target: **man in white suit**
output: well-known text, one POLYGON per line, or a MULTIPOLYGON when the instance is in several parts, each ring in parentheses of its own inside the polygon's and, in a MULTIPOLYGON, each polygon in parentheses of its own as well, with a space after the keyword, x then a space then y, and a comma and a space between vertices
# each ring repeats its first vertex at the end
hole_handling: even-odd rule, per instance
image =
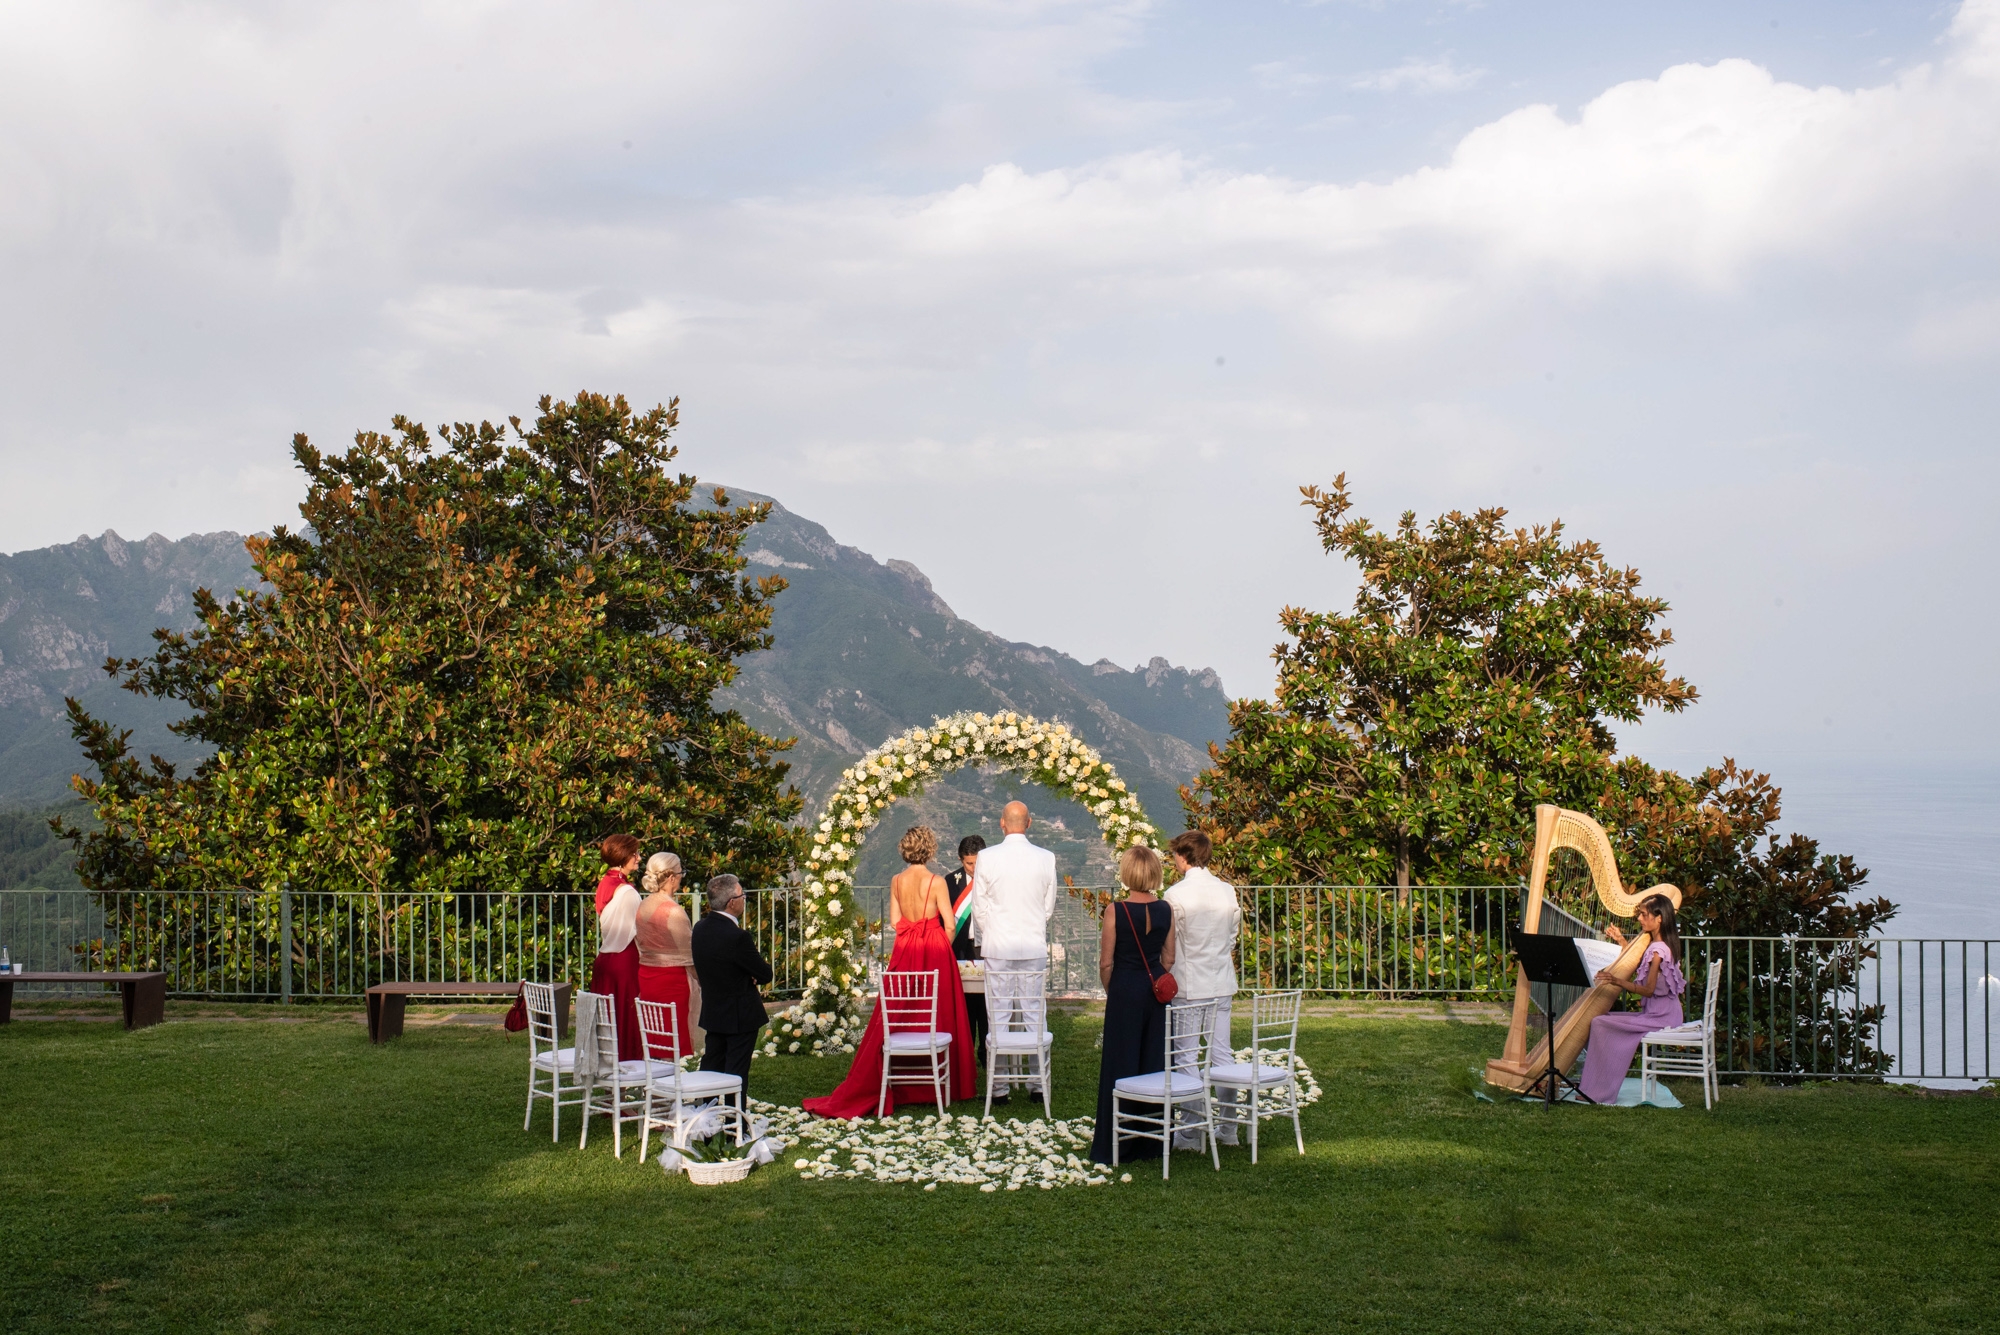
MULTIPOLYGON (((1231 1008, 1238 982, 1234 962, 1243 915, 1235 888, 1208 871, 1213 846, 1208 834, 1190 830, 1175 837, 1168 846, 1181 879, 1162 896, 1172 909, 1176 952, 1172 970, 1179 987, 1179 999, 1190 1003, 1215 1002, 1212 1039, 1218 1062, 1232 1061, 1231 1008)), ((1217 1128, 1218 1143, 1236 1145, 1241 1111, 1231 1106, 1225 1110, 1233 1119, 1217 1128)), ((1178 1132, 1175 1148, 1200 1150, 1203 1146, 1203 1132, 1178 1132)), ((1238 1096, 1224 1091, 1221 1101, 1232 1104, 1238 1096)))
MULTIPOLYGON (((973 933, 990 979, 995 971, 1019 971, 1045 975, 1047 967, 1047 925, 1056 903, 1056 862, 1054 854, 1029 842, 1030 813, 1023 802, 1009 802, 1001 815, 1002 843, 980 851, 974 872, 971 909, 973 933)), ((997 1030, 1011 1011, 1006 998, 989 991, 987 998, 990 1024, 997 1030)), ((1002 1058, 1011 1065, 1020 1058, 1002 1058)), ((989 1070, 989 1080, 995 1075, 1005 1073, 989 1070)))

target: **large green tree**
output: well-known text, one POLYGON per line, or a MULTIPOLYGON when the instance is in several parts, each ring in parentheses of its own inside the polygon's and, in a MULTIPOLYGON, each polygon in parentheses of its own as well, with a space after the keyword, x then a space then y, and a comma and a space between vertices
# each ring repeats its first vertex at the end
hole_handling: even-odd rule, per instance
POLYGON ((1663 601, 1643 595, 1636 571, 1612 566, 1594 542, 1565 543, 1562 524, 1509 529, 1503 508, 1448 514, 1425 526, 1409 511, 1392 532, 1354 515, 1344 474, 1327 490, 1301 488, 1325 550, 1357 564, 1363 580, 1346 615, 1284 608, 1275 700, 1243 700, 1232 706, 1233 737, 1184 795, 1193 821, 1216 839, 1222 861, 1240 878, 1268 883, 1462 883, 1512 878, 1524 873, 1536 803, 1589 807, 1602 789, 1613 721, 1635 722, 1649 706, 1677 712, 1695 699, 1693 687, 1667 673, 1657 653, 1670 641, 1663 601))
POLYGON ((703 504, 694 477, 672 471, 677 404, 635 413, 623 398, 584 393, 567 403, 543 399, 533 425, 456 424, 438 434, 398 416, 391 435, 362 431, 345 453, 328 455, 296 436, 292 453, 308 484, 302 526, 248 542, 263 588, 223 602, 202 591, 193 632, 159 632, 152 656, 106 663, 134 692, 181 701, 192 711, 176 730, 216 749, 189 774, 129 755, 124 734, 70 702, 72 727, 99 777, 77 781, 101 828, 64 830, 79 847, 79 873, 92 888, 157 890, 310 888, 430 892, 572 889, 589 874, 588 844, 617 828, 681 853, 695 875, 730 869, 751 883, 783 876, 796 857, 798 796, 784 784, 783 747, 712 701, 742 654, 768 646, 769 601, 783 581, 744 578, 740 543, 769 507, 732 507, 719 489, 703 504))

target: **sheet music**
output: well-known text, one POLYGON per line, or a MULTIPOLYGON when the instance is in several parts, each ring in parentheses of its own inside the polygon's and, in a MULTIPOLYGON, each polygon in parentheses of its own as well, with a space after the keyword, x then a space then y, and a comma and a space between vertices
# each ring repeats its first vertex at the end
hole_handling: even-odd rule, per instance
POLYGON ((1623 947, 1610 942, 1576 937, 1574 944, 1587 974, 1594 980, 1597 973, 1614 965, 1623 951, 1623 947))

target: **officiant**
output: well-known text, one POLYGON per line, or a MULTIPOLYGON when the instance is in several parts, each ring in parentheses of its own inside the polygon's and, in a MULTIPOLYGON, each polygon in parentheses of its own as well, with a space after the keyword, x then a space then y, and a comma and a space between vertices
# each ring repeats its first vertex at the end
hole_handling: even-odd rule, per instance
MULTIPOLYGON (((954 926, 953 953, 960 962, 975 962, 981 959, 979 948, 973 937, 971 917, 972 886, 977 857, 987 844, 982 836, 975 834, 961 839, 957 848, 961 869, 946 874, 945 879, 951 902, 954 926)), ((984 993, 967 989, 965 996, 974 1052, 979 1065, 985 1065, 988 1015, 984 993)))

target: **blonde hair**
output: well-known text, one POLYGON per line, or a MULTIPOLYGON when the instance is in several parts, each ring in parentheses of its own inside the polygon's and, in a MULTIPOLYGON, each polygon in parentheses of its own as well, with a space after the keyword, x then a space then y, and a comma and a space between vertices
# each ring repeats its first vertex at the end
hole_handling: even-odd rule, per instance
POLYGON ((642 879, 642 888, 649 893, 658 892, 669 878, 683 874, 683 865, 678 855, 670 852, 659 852, 652 855, 647 861, 642 879))
POLYGON ((1128 892, 1154 893, 1159 889, 1162 879, 1161 863, 1157 854, 1144 844, 1134 844, 1121 854, 1118 867, 1119 880, 1128 892))
POLYGON ((899 843, 899 850, 904 861, 908 864, 926 864, 936 853, 938 842, 935 832, 928 826, 920 825, 911 828, 903 835, 899 843))

